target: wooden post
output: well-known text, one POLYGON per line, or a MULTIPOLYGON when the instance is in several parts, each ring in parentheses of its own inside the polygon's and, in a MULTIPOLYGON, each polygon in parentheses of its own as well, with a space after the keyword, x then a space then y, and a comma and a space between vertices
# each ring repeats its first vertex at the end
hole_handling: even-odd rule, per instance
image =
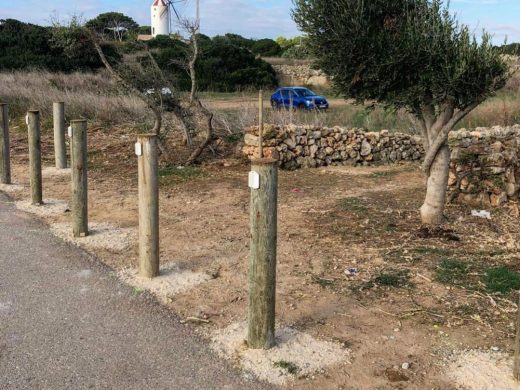
POLYGON ((155 277, 159 275, 159 202, 158 179, 158 160, 157 137, 155 134, 144 134, 138 136, 135 147, 138 158, 138 184, 139 206, 139 274, 144 277, 151 278, 155 277))
POLYGON ((8 105, 5 103, 0 103, 0 183, 5 184, 11 184, 10 154, 10 145, 9 126, 8 105))
POLYGON ((30 176, 31 199, 32 205, 39 205, 43 204, 42 189, 42 177, 41 154, 40 116, 39 111, 37 110, 30 110, 27 114, 28 135, 29 145, 30 176))
POLYGON ((259 93, 259 138, 258 136, 259 144, 259 158, 262 159, 263 157, 263 124, 264 126, 263 119, 263 90, 260 90, 259 93))
POLYGON ((253 160, 249 183, 251 190, 250 226, 251 240, 249 267, 249 296, 248 319, 248 347, 255 349, 269 349, 275 344, 275 308, 276 274, 277 219, 277 188, 278 166, 276 160, 264 158, 253 160))
POLYGON ((520 294, 519 292, 519 296, 517 312, 516 332, 515 347, 514 372, 514 378, 518 381, 520 381, 520 294))
POLYGON ((73 120, 71 123, 71 162, 72 184, 72 197, 71 208, 73 237, 83 237, 88 235, 88 197, 87 162, 87 120, 73 120))
POLYGON ((55 164, 56 168, 61 169, 67 168, 66 146, 65 141, 65 125, 64 106, 64 102, 54 102, 53 105, 54 142, 55 154, 55 164))

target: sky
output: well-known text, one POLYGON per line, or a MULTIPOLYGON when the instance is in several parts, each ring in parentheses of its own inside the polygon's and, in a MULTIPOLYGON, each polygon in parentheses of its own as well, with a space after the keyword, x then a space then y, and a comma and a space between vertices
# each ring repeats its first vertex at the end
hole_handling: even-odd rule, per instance
MULTIPOLYGON (((275 38, 279 36, 290 37, 300 35, 290 15, 292 4, 291 0, 200 0, 201 14, 201 32, 210 36, 231 32, 252 38, 275 38)), ((22 1, 0 0, 0 19, 11 18, 42 25, 48 24, 52 14, 57 13, 64 21, 72 15, 81 14, 86 21, 102 12, 115 11, 129 15, 142 25, 150 25, 150 6, 153 0, 26 0, 22 1)), ((470 26, 478 37, 483 28, 493 34, 495 43, 503 43, 506 36, 508 42, 520 42, 520 0, 451 0, 450 8, 462 22, 470 26)), ((178 9, 185 17, 194 17, 194 0, 187 0, 178 4, 178 9)))

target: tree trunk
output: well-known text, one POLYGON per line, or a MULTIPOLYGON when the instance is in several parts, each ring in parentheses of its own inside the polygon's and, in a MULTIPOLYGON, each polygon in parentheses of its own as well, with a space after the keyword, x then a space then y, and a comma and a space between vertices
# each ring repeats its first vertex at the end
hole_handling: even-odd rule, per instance
POLYGON ((445 143, 440 149, 432 164, 427 181, 427 189, 424 203, 421 208, 421 219, 424 224, 439 225, 444 222, 444 209, 445 205, 448 181, 450 157, 450 153, 448 145, 445 143))

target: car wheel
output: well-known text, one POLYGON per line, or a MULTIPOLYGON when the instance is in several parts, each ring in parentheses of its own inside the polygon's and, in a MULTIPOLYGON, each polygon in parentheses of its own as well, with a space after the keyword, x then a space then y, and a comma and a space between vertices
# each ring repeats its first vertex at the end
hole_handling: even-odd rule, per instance
POLYGON ((298 109, 303 110, 306 108, 305 104, 301 103, 298 105, 298 109))

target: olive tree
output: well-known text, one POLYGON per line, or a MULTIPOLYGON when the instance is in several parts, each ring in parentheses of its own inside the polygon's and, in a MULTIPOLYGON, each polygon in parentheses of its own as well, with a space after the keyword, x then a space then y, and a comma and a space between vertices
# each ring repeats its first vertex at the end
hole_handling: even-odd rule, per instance
POLYGON ((379 103, 387 108, 396 110, 403 109, 408 111, 421 133, 426 153, 422 168, 427 177, 426 197, 421 210, 422 222, 428 224, 441 224, 445 218, 443 214, 446 197, 450 153, 447 140, 449 132, 469 113, 504 85, 509 75, 508 67, 492 44, 490 35, 484 32, 480 40, 475 39, 466 26, 458 23, 441 0, 294 0, 293 17, 300 29, 308 35, 309 43, 318 66, 327 73, 340 93, 359 102, 379 103))

